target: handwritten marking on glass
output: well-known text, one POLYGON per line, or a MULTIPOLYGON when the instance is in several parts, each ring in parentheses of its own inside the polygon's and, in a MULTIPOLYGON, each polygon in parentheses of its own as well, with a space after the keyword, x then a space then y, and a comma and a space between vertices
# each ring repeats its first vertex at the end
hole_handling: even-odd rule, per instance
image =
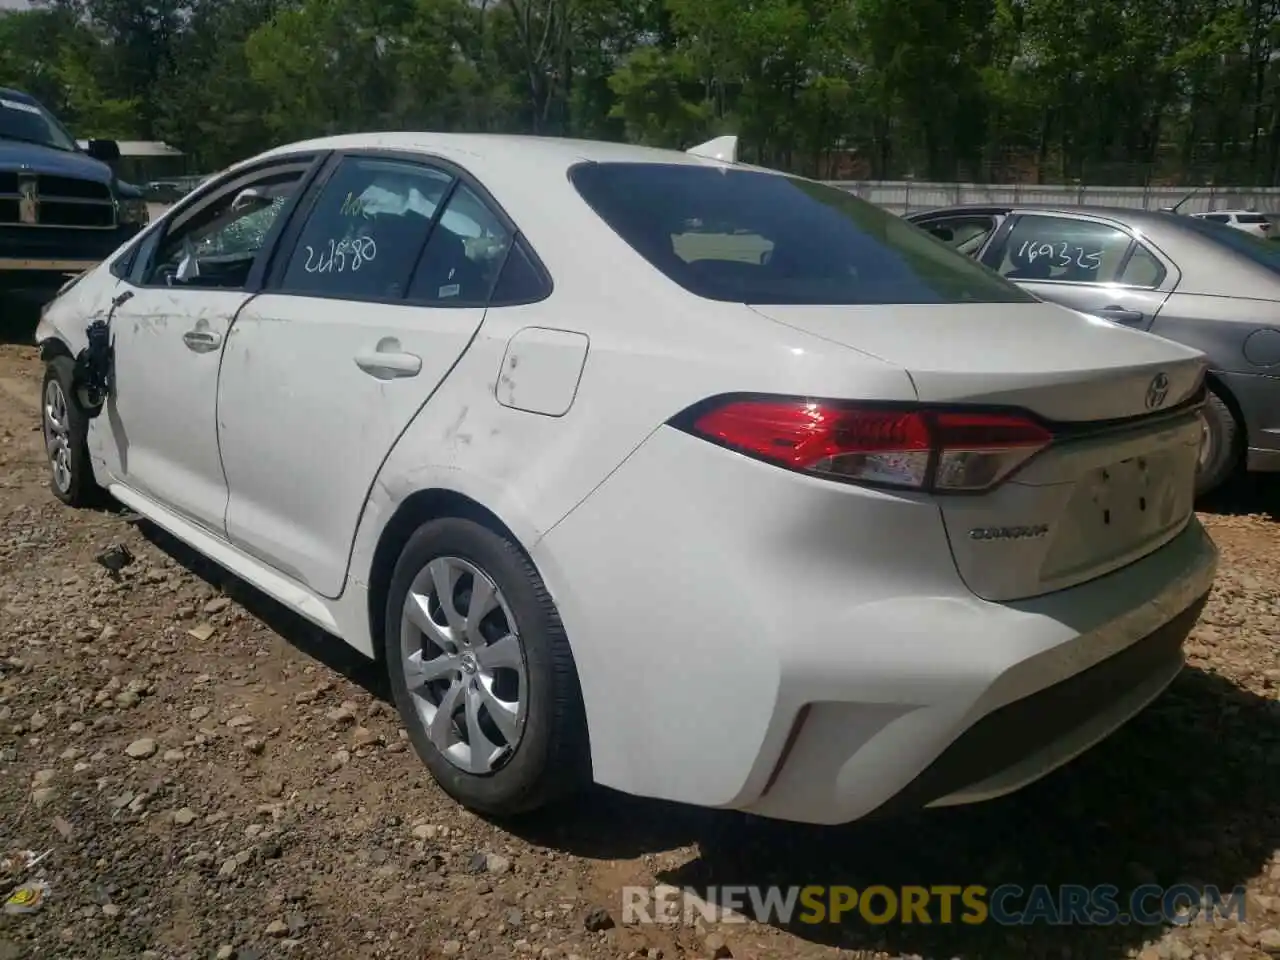
POLYGON ((368 202, 361 197, 357 197, 349 191, 340 207, 340 216, 357 217, 365 219, 372 219, 372 215, 368 208, 368 202))
POLYGON ((1100 267, 1102 252, 1086 254, 1084 248, 1078 246, 1072 247, 1068 242, 1054 243, 1035 240, 1024 241, 1018 249, 1016 257, 1029 263, 1033 263, 1042 256, 1050 257, 1052 265, 1063 268, 1069 267, 1074 264, 1087 271, 1097 271, 1100 267))
POLYGON ((342 273, 348 270, 358 271, 362 265, 375 259, 377 254, 376 242, 370 237, 361 236, 338 241, 332 239, 318 251, 310 245, 306 245, 307 257, 304 268, 307 273, 342 273))

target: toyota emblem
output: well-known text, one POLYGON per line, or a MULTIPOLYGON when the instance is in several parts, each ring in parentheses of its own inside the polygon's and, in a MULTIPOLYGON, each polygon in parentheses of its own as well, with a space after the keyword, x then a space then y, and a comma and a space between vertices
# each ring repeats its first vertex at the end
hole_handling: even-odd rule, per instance
POLYGON ((1169 379, 1165 373, 1159 373, 1151 381, 1146 392, 1145 403, 1147 410, 1153 410, 1163 405, 1167 398, 1169 387, 1169 379))

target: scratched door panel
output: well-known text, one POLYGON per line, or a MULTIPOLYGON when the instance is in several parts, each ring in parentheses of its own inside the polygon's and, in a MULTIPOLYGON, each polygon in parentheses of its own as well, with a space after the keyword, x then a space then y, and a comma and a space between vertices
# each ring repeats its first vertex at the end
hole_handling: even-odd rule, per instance
POLYGON ((338 596, 344 580, 348 553, 368 490, 386 454, 465 349, 484 317, 484 308, 432 309, 398 304, 354 303, 266 293, 247 305, 228 340, 218 392, 218 433, 229 494, 225 528, 233 543, 324 596, 338 596), (410 357, 421 363, 416 375, 404 368, 410 357), (376 368, 378 352, 386 354, 388 367, 376 368))
POLYGON ((350 550, 366 496, 386 455, 471 342, 484 317, 489 294, 513 236, 454 175, 422 162, 384 157, 345 156, 323 186, 271 290, 252 301, 240 315, 228 343, 219 390, 218 432, 229 493, 226 517, 228 536, 241 548, 323 596, 341 594, 350 550))
POLYGON ((133 287, 121 283, 119 291, 133 294, 113 312, 111 327, 114 344, 114 392, 101 417, 108 427, 96 449, 111 476, 220 536, 225 535, 223 524, 227 495, 219 456, 215 415, 221 345, 238 310, 250 297, 242 291, 133 287))

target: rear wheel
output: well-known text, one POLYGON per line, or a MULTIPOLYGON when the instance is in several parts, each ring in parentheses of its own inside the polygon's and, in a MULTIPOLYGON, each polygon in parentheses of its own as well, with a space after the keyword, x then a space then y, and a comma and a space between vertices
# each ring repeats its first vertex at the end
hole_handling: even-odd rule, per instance
POLYGON ((471 520, 447 518, 426 523, 410 538, 395 568, 388 596, 384 649, 394 699, 413 746, 442 788, 462 805, 489 815, 508 816, 530 811, 574 790, 589 780, 587 733, 577 675, 559 616, 542 580, 525 554, 507 538, 471 520))
POLYGON ((106 498, 94 478, 87 445, 88 418, 73 385, 74 362, 69 356, 56 356, 47 363, 42 389, 42 429, 47 459, 51 473, 50 488, 58 499, 73 507, 95 506, 106 498))
POLYGON ((1240 427, 1230 408, 1220 396, 1210 389, 1204 411, 1205 422, 1196 479, 1196 496, 1203 496, 1222 486, 1235 472, 1241 458, 1240 427))

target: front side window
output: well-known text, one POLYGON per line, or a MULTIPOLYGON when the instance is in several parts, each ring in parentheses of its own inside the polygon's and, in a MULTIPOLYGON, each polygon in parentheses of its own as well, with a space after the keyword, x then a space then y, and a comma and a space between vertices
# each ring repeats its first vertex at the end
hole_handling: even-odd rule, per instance
POLYGON ((1110 283, 1118 280, 1133 238, 1120 229, 1098 222, 1043 215, 1021 216, 1004 242, 1002 258, 998 269, 1001 275, 1013 280, 1088 283, 1110 283))
POLYGON ((434 214, 454 183, 452 175, 433 167, 391 159, 352 157, 342 160, 320 191, 285 268, 281 288, 289 293, 350 299, 402 300, 429 233, 434 214))
POLYGON ((75 141, 52 114, 36 103, 0 92, 0 140, 13 140, 32 143, 68 152, 74 152, 78 149, 75 141))
POLYGON ((930 220, 919 225, 938 239, 959 252, 968 256, 975 256, 995 229, 996 222, 994 217, 971 215, 930 220))
POLYGON ((584 163, 571 168, 570 179, 587 204, 638 253, 674 282, 705 299, 753 304, 865 304, 1027 302, 1034 298, 975 262, 935 241, 918 227, 845 191, 781 174, 689 164, 621 163, 584 163))
POLYGON ((261 180, 229 190, 206 208, 165 235, 143 279, 143 283, 202 288, 242 288, 247 281, 250 270, 264 246, 268 235, 289 199, 294 195, 303 177, 300 170, 263 175, 261 180))

